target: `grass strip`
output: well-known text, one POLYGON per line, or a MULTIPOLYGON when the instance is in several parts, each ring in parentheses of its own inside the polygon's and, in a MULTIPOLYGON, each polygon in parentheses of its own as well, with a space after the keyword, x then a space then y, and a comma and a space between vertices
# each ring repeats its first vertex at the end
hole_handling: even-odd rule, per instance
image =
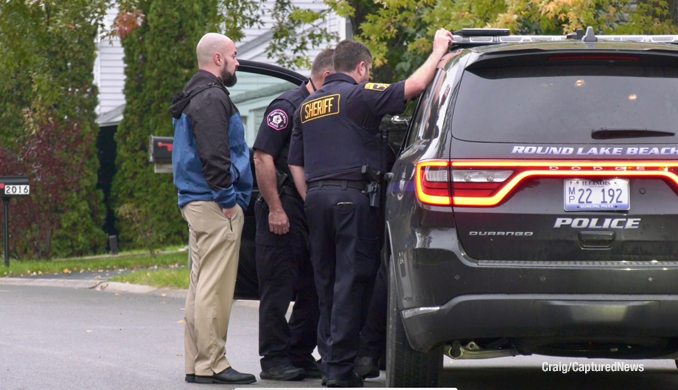
POLYGON ((137 284, 150 286, 158 288, 187 289, 189 288, 189 284, 190 272, 185 267, 171 270, 151 270, 134 272, 129 274, 117 276, 111 279, 112 281, 124 283, 137 284))
POLYGON ((141 269, 152 268, 156 267, 161 268, 166 268, 185 267, 187 264, 187 252, 175 252, 177 253, 158 255, 155 257, 147 256, 119 258, 112 256, 104 259, 92 260, 73 260, 51 261, 18 261, 14 260, 10 262, 10 267, 6 268, 0 265, 0 276, 5 277, 36 276, 46 275, 80 273, 91 272, 102 272, 110 270, 141 269))

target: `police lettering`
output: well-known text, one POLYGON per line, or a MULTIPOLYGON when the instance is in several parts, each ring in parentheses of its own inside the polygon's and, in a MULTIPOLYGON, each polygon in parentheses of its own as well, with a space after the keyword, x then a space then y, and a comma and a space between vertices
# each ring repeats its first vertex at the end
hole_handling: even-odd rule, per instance
POLYGON ((585 228, 590 229, 638 229, 642 218, 564 218, 556 218, 553 228, 559 228, 567 226, 572 228, 583 229, 585 228))
POLYGON ((339 107, 340 95, 336 94, 316 99, 303 104, 302 111, 302 124, 317 119, 333 115, 339 114, 339 107))

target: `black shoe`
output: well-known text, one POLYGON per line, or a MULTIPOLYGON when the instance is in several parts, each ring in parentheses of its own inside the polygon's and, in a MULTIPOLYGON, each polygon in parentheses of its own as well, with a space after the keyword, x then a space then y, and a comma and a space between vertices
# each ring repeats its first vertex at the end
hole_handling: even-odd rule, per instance
POLYGON ((263 371, 259 374, 261 379, 283 381, 299 380, 303 380, 305 376, 305 371, 303 368, 299 368, 295 367, 289 363, 286 363, 279 365, 263 371))
POLYGON ((185 377, 185 382, 192 383, 196 382, 195 381, 195 374, 186 374, 185 377))
POLYGON ((203 376, 195 375, 195 383, 212 384, 248 384, 255 383, 256 379, 254 375, 241 373, 235 370, 231 367, 230 367, 220 373, 216 374, 212 376, 203 376))
POLYGON ((329 379, 326 385, 328 388, 335 387, 341 387, 345 388, 350 387, 363 387, 363 381, 361 377, 353 371, 348 379, 329 379))
POLYGON ((326 376, 324 375, 323 375, 321 380, 321 384, 322 386, 326 386, 327 385, 327 381, 328 381, 326 376))
POLYGON ((305 372, 305 378, 315 379, 319 379, 323 377, 322 373, 319 366, 321 364, 318 362, 313 362, 306 366, 298 366, 299 368, 303 368, 305 372))
POLYGON ((374 358, 368 357, 362 357, 358 356, 355 361, 354 371, 363 379, 368 378, 375 378, 379 377, 380 371, 377 363, 374 358))

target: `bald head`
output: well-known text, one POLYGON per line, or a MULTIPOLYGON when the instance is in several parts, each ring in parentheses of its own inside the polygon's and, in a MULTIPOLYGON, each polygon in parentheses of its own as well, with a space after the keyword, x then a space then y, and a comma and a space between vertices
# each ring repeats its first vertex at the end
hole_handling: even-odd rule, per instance
POLYGON ((235 48, 233 41, 224 35, 215 33, 207 33, 202 37, 197 46, 196 51, 198 62, 200 68, 208 67, 214 63, 214 54, 219 53, 226 56, 229 49, 234 50, 235 48))
POLYGON ((235 84, 235 73, 239 64, 236 58, 237 50, 233 41, 224 35, 216 33, 207 33, 200 40, 196 48, 196 52, 199 69, 207 71, 222 79, 228 87, 231 82, 235 84))

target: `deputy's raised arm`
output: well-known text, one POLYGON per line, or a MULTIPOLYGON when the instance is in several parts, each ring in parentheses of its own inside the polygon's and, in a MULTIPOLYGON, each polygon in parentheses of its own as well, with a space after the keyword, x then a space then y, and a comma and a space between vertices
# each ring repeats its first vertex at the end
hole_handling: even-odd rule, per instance
POLYGON ((433 48, 432 52, 424 64, 420 67, 405 81, 404 94, 405 100, 409 100, 417 96, 423 92, 432 81, 438 64, 441 59, 447 52, 448 48, 452 45, 453 39, 452 33, 445 29, 440 28, 436 33, 433 42, 433 48))

